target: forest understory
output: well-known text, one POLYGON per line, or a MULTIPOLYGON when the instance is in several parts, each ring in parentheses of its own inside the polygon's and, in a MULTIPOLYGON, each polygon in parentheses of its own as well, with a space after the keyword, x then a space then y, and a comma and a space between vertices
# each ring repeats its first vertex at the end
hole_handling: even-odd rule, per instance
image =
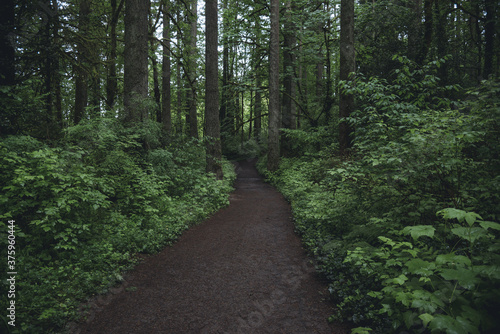
POLYGON ((500 332, 500 3, 495 0, 282 0, 107 0, 6 0, 0 2, 0 250, 0 323, 2 334, 62 333, 73 330, 89 331, 258 332, 349 332, 353 334, 404 333, 491 334, 500 332), (155 303, 143 318, 139 311, 150 301, 155 303), (255 173, 248 158, 253 158, 263 181, 255 173), (238 181, 232 161, 238 161, 238 181), (242 218, 223 218, 228 212, 242 218), (121 301, 132 308, 122 310, 121 301), (122 311, 128 320, 118 320, 122 311))

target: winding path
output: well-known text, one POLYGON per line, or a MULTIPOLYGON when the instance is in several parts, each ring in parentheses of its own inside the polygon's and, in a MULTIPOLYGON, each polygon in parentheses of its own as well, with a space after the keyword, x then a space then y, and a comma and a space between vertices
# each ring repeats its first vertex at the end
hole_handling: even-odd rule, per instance
POLYGON ((110 293, 95 300, 86 322, 79 325, 73 332, 81 334, 88 333, 110 334, 143 333, 302 333, 346 333, 345 329, 338 325, 328 323, 327 319, 332 313, 332 305, 325 300, 328 295, 325 284, 318 278, 309 262, 293 229, 290 207, 280 193, 262 181, 255 168, 255 161, 242 161, 237 166, 238 177, 228 206, 203 223, 186 231, 176 244, 155 255, 148 257, 131 272, 122 286, 114 289, 110 293))

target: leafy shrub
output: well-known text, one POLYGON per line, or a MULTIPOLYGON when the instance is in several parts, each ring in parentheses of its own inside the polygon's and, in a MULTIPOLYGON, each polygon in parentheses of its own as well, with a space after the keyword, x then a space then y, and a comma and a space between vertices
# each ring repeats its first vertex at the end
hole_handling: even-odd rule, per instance
POLYGON ((498 83, 486 82, 483 87, 472 91, 465 101, 453 102, 443 97, 452 87, 441 88, 433 73, 442 62, 435 62, 421 69, 415 69, 410 62, 402 58, 400 70, 395 71, 393 82, 375 78, 366 79, 359 75, 355 86, 345 87, 358 97, 359 109, 350 120, 356 130, 354 151, 348 160, 340 161, 330 154, 331 147, 295 158, 283 159, 277 172, 268 175, 292 204, 296 227, 308 249, 316 256, 318 269, 330 281, 330 290, 338 308, 332 319, 351 321, 358 326, 352 333, 422 332, 475 333, 493 331, 497 327, 499 286, 498 229, 500 225, 491 221, 498 219, 499 146, 498 139, 498 111, 498 83))
MULTIPOLYGON (((0 141, 0 188, 0 220, 16 220, 16 261, 25 268, 18 275, 16 302, 27 307, 16 310, 16 328, 23 333, 47 333, 60 331, 67 320, 77 316, 78 305, 93 294, 103 293, 122 278, 121 273, 135 263, 132 255, 138 252, 152 253, 175 241, 184 230, 228 204, 228 194, 236 175, 229 161, 223 164, 225 179, 220 181, 205 173, 204 146, 202 142, 175 143, 162 147, 160 135, 151 124, 136 131, 123 128, 118 121, 111 119, 98 119, 83 122, 77 126, 69 128, 58 147, 49 147, 30 137, 16 136, 8 137, 0 141)), ((2 294, 1 305, 7 303, 7 294, 2 294)), ((8 240, 2 230, 3 241, 8 240)))

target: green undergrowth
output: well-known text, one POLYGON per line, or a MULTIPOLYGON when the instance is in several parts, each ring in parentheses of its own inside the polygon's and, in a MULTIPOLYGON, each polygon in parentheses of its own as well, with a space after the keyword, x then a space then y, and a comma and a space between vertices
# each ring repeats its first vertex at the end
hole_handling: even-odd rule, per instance
MULTIPOLYGON (((327 278, 332 298, 338 307, 331 319, 354 323, 354 333, 498 333, 500 314, 500 200, 500 146, 498 141, 500 112, 499 83, 486 82, 479 89, 469 92, 465 102, 452 102, 440 97, 436 77, 404 67, 392 84, 375 78, 358 77, 355 87, 346 87, 357 95, 359 109, 350 120, 356 129, 355 147, 348 159, 335 157, 335 141, 318 151, 300 152, 299 156, 283 158, 277 172, 267 174, 268 179, 277 186, 292 205, 296 228, 308 250, 315 256, 318 270, 327 278)), ((264 169, 265 161, 260 160, 260 170, 264 169)))
MULTIPOLYGON (((133 266, 136 253, 153 253, 174 242, 182 232, 228 204, 228 194, 236 177, 233 166, 224 160, 224 181, 217 181, 214 176, 205 173, 205 149, 202 140, 170 140, 162 136, 157 125, 146 123, 142 128, 126 129, 113 119, 99 119, 68 128, 64 140, 50 146, 28 136, 10 136, 0 141, 0 186, 0 218, 6 225, 9 220, 15 220, 16 290, 15 294, 16 314, 14 333, 50 333, 60 331, 67 321, 76 317, 78 306, 92 295, 103 293, 115 284, 123 280, 122 273, 133 266)), ((7 249, 6 227, 0 233, 2 252, 7 249)), ((6 310, 7 294, 2 293, 2 309, 6 310)), ((2 292, 7 287, 5 279, 2 283, 2 292)), ((11 321, 2 314, 2 322, 11 321)))

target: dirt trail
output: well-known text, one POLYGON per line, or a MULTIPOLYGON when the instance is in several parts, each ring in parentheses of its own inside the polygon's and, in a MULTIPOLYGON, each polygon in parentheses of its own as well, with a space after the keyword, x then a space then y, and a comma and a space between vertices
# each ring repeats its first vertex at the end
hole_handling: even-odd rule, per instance
POLYGON ((230 198, 231 204, 203 223, 186 231, 177 243, 155 255, 148 257, 129 274, 123 286, 115 289, 108 295, 96 300, 87 322, 80 325, 73 333, 125 334, 130 333, 256 333, 346 333, 345 329, 327 322, 328 316, 332 314, 332 305, 324 300, 327 296, 326 285, 318 278, 306 257, 298 237, 294 234, 290 207, 281 194, 261 179, 256 170, 254 161, 242 161, 237 166, 238 178, 230 198))

